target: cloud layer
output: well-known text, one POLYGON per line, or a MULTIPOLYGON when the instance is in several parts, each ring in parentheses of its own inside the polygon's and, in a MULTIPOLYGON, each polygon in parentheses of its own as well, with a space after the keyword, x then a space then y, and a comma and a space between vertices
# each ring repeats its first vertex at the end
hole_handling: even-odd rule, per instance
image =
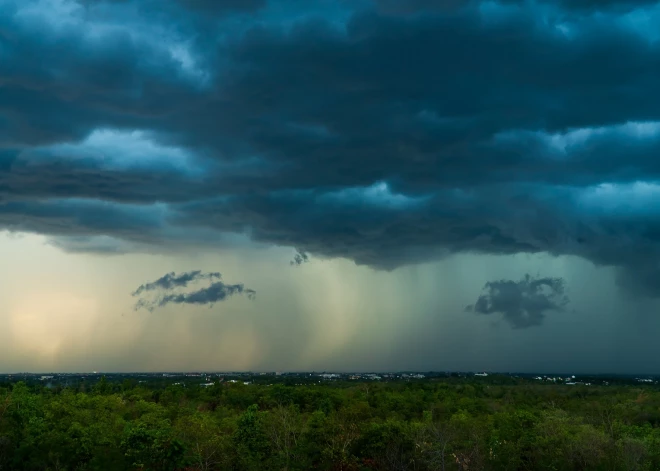
POLYGON ((207 305, 212 306, 216 303, 222 301, 235 294, 243 294, 253 300, 257 292, 246 287, 242 284, 226 284, 221 281, 212 281, 221 279, 220 273, 216 272, 204 273, 198 270, 178 274, 171 272, 154 281, 142 284, 131 295, 137 297, 142 295, 146 292, 156 291, 157 294, 150 299, 143 297, 139 298, 135 305, 134 310, 146 309, 150 311, 172 304, 207 305), (172 292, 180 288, 186 288, 189 284, 208 279, 211 285, 186 293, 172 292))
MULTIPOLYGON (((154 2, 150 0, 9 1, 0 6, 0 228, 46 234, 63 250, 110 253, 225 244, 229 234, 241 234, 258 242, 295 247, 299 254, 342 257, 383 270, 462 252, 506 254, 543 252, 581 257, 599 265, 617 267, 620 284, 634 294, 660 297, 660 92, 660 43, 655 25, 660 19, 660 7, 650 1, 412 1, 299 2, 292 0, 154 2)), ((192 302, 198 298, 176 297, 166 302, 192 302)))
POLYGON ((560 278, 540 277, 533 277, 527 275, 520 281, 505 280, 493 281, 486 283, 483 294, 479 296, 475 304, 467 307, 466 311, 484 315, 501 314, 503 319, 514 328, 526 328, 541 325, 546 315, 552 312, 564 312, 569 301, 565 293, 564 280, 560 278))

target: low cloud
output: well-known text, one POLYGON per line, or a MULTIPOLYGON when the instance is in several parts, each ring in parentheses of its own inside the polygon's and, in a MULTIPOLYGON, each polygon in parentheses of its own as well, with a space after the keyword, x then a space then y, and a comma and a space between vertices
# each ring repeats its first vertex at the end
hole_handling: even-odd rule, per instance
POLYGON ((305 252, 301 251, 297 251, 290 263, 291 266, 299 266, 305 263, 309 262, 309 255, 305 252))
POLYGON ((235 294, 242 294, 253 300, 256 295, 256 291, 245 287, 242 283, 236 284, 227 284, 221 281, 212 281, 221 279, 221 275, 217 272, 204 273, 198 270, 178 274, 171 272, 156 280, 142 285, 132 293, 132 296, 139 296, 146 292, 156 291, 160 293, 150 299, 141 297, 135 304, 134 310, 145 309, 152 312, 157 308, 164 307, 169 304, 209 305, 210 308, 216 303, 222 301, 235 294), (190 284, 202 280, 210 280, 211 284, 207 287, 198 289, 185 293, 176 293, 171 291, 181 288, 186 288, 190 284))
POLYGON ((206 279, 208 280, 219 279, 221 278, 221 274, 217 272, 203 273, 199 270, 195 270, 177 275, 175 272, 171 272, 154 281, 142 285, 135 290, 132 294, 132 296, 140 296, 144 291, 165 290, 170 290, 175 288, 184 287, 191 283, 206 279))
POLYGON ((483 294, 479 296, 475 304, 466 307, 466 311, 484 315, 501 314, 506 322, 510 324, 512 328, 518 329, 538 326, 542 324, 547 313, 552 312, 564 312, 569 301, 565 293, 565 281, 561 278, 541 277, 537 278, 527 275, 520 281, 505 280, 493 281, 486 283, 483 294))

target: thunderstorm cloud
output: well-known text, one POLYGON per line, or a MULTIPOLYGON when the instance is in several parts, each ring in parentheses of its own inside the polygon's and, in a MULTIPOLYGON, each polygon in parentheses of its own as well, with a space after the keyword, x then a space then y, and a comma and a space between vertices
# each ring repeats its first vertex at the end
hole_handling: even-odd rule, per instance
MULTIPOLYGON (((111 254, 167 251, 172 247, 228 247, 237 239, 297 249, 293 265, 303 264, 309 256, 346 259, 383 271, 459 253, 508 255, 538 253, 579 257, 596 265, 615 268, 620 288, 641 297, 660 298, 660 77, 659 4, 644 0, 432 1, 412 0, 300 1, 290 0, 179 0, 165 3, 152 0, 5 0, 0 9, 0 230, 39 233, 63 251, 111 254)), ((514 327, 539 324, 544 314, 561 306, 536 288, 557 289, 552 283, 528 278, 522 282, 494 282, 474 308, 479 313, 501 312, 514 327)), ((164 294, 153 304, 207 304, 249 291, 241 285, 227 285, 207 274, 211 286, 189 294, 164 294)), ((169 275, 137 289, 138 294, 185 286, 202 274, 169 275)))

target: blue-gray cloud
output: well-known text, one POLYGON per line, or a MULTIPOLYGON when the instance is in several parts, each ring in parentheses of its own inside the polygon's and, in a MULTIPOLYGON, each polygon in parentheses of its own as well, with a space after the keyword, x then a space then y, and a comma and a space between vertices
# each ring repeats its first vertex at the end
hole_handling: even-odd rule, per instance
MULTIPOLYGON (((538 0, 538 4, 548 7, 553 7, 563 14, 570 13, 581 13, 581 14, 598 12, 605 13, 625 13, 655 4, 656 0, 538 0)), ((477 0, 447 0, 443 1, 431 0, 375 0, 376 5, 382 13, 405 15, 414 14, 425 14, 443 12, 478 6, 481 2, 477 0)), ((513 6, 523 6, 528 0, 501 0, 501 4, 513 6)))
POLYGON ((243 294, 250 299, 254 299, 257 292, 240 284, 227 284, 222 281, 213 281, 221 279, 221 275, 218 271, 205 273, 200 270, 196 270, 178 274, 174 272, 169 273, 152 282, 145 283, 140 286, 131 294, 135 297, 142 296, 146 293, 155 292, 151 299, 142 297, 134 304, 134 310, 146 309, 151 312, 157 308, 172 304, 207 305, 212 306, 216 303, 222 301, 235 294, 243 294), (205 279, 210 282, 209 286, 185 293, 173 292, 205 279))
POLYGON ((0 228, 45 234, 64 250, 122 253, 128 250, 167 250, 170 244, 214 243, 229 234, 247 234, 255 241, 297 248, 301 264, 307 255, 347 258, 378 269, 390 269, 459 252, 506 254, 543 252, 582 257, 598 265, 616 267, 620 286, 637 295, 660 296, 660 92, 660 44, 651 25, 660 17, 658 5, 645 0, 452 1, 390 0, 324 2, 270 1, 202 1, 102 0, 52 2, 39 10, 34 2, 11 0, 0 4, 0 228))
POLYGON ((222 282, 215 282, 208 287, 199 289, 188 293, 167 294, 159 296, 152 300, 140 299, 135 306, 135 310, 146 309, 152 312, 157 308, 160 308, 170 304, 209 305, 211 308, 215 303, 223 301, 229 297, 236 294, 244 294, 250 299, 254 299, 257 292, 249 288, 245 288, 243 284, 237 284, 229 285, 222 282))
POLYGON ((309 256, 306 252, 297 251, 296 252, 293 258, 290 262, 291 267, 292 266, 299 266, 305 263, 309 262, 309 256))
POLYGON ((163 276, 152 282, 145 283, 137 288, 132 294, 132 296, 138 296, 147 291, 162 290, 170 290, 175 288, 186 287, 191 283, 203 280, 207 280, 220 279, 222 275, 218 272, 214 272, 204 273, 200 270, 196 270, 179 274, 171 272, 163 276))
POLYGON ((521 281, 503 280, 488 282, 484 287, 484 293, 479 297, 474 305, 467 306, 466 311, 484 315, 500 314, 504 320, 514 328, 527 328, 541 325, 546 315, 551 312, 564 312, 569 301, 565 293, 565 284, 563 278, 539 277, 533 277, 526 275, 521 281))

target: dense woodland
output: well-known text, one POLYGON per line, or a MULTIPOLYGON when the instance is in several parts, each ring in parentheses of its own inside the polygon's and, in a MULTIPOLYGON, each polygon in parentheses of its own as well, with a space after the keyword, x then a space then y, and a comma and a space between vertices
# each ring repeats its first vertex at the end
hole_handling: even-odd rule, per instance
POLYGON ((21 382, 0 386, 0 470, 232 470, 241 471, 292 470, 562 470, 660 470, 660 390, 653 386, 580 386, 452 380, 378 383, 374 382, 307 384, 302 385, 221 383, 208 387, 172 385, 153 387, 128 380, 113 382, 104 378, 92 384, 66 388, 29 385, 21 382))

